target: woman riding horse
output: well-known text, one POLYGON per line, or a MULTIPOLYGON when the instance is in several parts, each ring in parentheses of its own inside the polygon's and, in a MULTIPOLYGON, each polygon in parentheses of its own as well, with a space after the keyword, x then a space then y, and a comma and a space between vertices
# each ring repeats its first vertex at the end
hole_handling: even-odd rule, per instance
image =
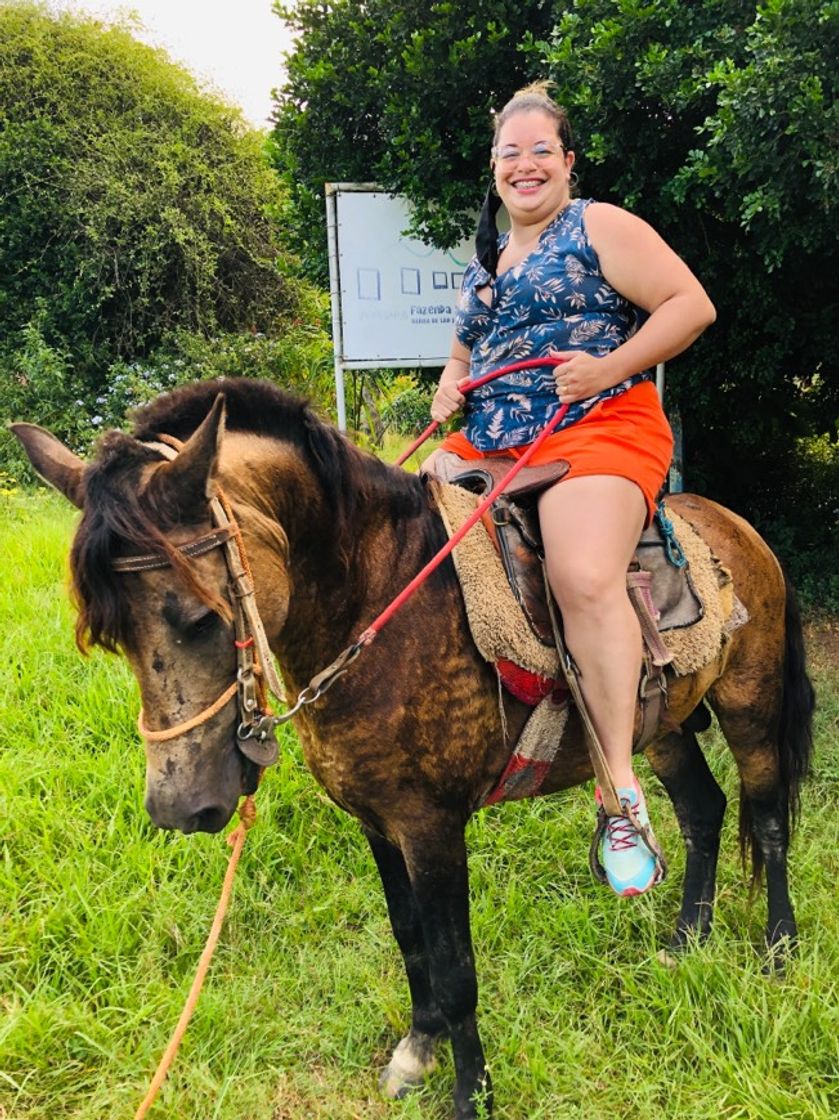
MULTIPOLYGON (((80 641, 124 650, 139 681, 147 741, 146 804, 154 822, 164 828, 217 831, 231 818, 242 792, 254 788, 257 768, 241 747, 235 682, 239 667, 228 570, 214 535, 208 498, 222 490, 245 545, 262 623, 292 697, 355 640, 446 540, 443 524, 419 478, 366 456, 297 399, 266 383, 239 379, 198 384, 161 397, 137 415, 132 435, 114 431, 103 438, 94 461, 87 465, 46 431, 28 424, 14 426, 37 470, 82 510, 71 557, 80 641), (133 557, 151 552, 153 564, 137 567, 133 557), (167 455, 173 439, 184 444, 174 461, 167 455)), ((472 642, 455 573, 447 563, 422 587, 323 696, 302 708, 294 719, 308 766, 332 798, 360 820, 381 875, 394 933, 403 955, 411 997, 411 1024, 382 1077, 385 1093, 397 1097, 422 1080, 441 1036, 450 1038, 454 1059, 456 1120, 490 1116, 492 1094, 476 1017, 477 985, 470 929, 465 824, 504 772, 516 734, 530 710, 512 700, 499 712, 497 679, 472 642)), ((671 945, 675 950, 710 932, 716 867, 725 799, 695 739, 705 696, 736 759, 741 782, 741 829, 768 881, 767 943, 777 959, 797 937, 786 872, 790 821, 810 758, 812 693, 804 668, 802 636, 795 600, 771 551, 744 520, 703 498, 674 496, 671 507, 694 526, 730 573, 749 618, 700 672, 668 680, 669 716, 681 731, 662 728, 645 753, 673 802, 687 850, 683 899, 671 945)), ((581 724, 571 714, 543 790, 547 794, 590 779, 591 769, 581 724)))
MULTIPOLYGON (((567 115, 539 83, 518 92, 496 116, 491 165, 494 178, 483 216, 479 252, 466 270, 456 318, 455 340, 431 409, 434 420, 445 421, 466 403, 460 383, 522 358, 553 355, 564 360, 554 374, 531 371, 496 380, 469 395, 464 430, 449 437, 440 448, 468 458, 499 453, 519 457, 564 402, 572 407, 530 462, 568 461, 571 469, 539 499, 539 520, 550 587, 561 611, 566 644, 579 670, 579 684, 623 806, 631 806, 640 824, 649 826, 645 801, 631 764, 633 729, 642 658, 641 630, 626 590, 626 572, 644 525, 651 521, 670 461, 673 439, 648 370, 683 351, 715 317, 713 305, 687 266, 644 221, 612 205, 571 198, 571 183, 575 158, 567 115), (511 230, 499 238, 491 217, 493 195, 509 214, 511 230)), ((662 864, 625 816, 609 816, 599 854, 610 886, 620 895, 642 894, 659 880, 662 864)))

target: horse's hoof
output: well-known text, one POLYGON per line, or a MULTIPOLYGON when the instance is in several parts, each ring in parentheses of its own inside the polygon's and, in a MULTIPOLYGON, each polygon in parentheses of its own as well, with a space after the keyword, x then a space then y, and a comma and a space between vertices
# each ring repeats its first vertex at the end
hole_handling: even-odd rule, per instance
POLYGON ((664 967, 670 970, 675 970, 678 966, 679 962, 678 957, 673 954, 669 949, 661 949, 656 955, 657 962, 664 967))
POLYGON ((493 1113, 493 1090, 489 1072, 485 1071, 479 1087, 466 1101, 458 1100, 458 1093, 455 1094, 456 1111, 453 1120, 491 1120, 493 1113))
POLYGON ((679 921, 665 948, 658 956, 663 964, 662 954, 674 961, 679 959, 689 951, 703 944, 708 938, 711 926, 709 921, 699 925, 693 925, 679 921))
POLYGON ((388 1065, 381 1075, 379 1084, 381 1093, 389 1099, 400 1099, 421 1085, 427 1074, 433 1070, 436 1064, 434 1056, 434 1037, 412 1032, 401 1040, 395 1049, 388 1065))
POLYGON ((774 935, 766 940, 766 955, 762 969, 764 975, 780 979, 785 975, 787 966, 794 954, 797 947, 797 932, 780 932, 776 930, 774 935))

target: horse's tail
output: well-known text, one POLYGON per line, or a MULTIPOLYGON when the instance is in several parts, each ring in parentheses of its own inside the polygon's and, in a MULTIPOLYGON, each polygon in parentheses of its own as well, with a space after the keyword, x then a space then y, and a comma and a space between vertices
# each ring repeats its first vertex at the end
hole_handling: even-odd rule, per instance
MULTIPOLYGON (((815 705, 815 693, 806 669, 802 623, 796 595, 788 577, 784 571, 786 597, 785 612, 785 640, 781 707, 778 721, 777 742, 781 798, 789 829, 797 822, 800 803, 800 786, 809 774, 813 748, 812 717, 815 705)), ((747 853, 751 856, 753 890, 760 880, 765 862, 754 833, 749 802, 741 782, 739 834, 741 856, 745 864, 747 853)))

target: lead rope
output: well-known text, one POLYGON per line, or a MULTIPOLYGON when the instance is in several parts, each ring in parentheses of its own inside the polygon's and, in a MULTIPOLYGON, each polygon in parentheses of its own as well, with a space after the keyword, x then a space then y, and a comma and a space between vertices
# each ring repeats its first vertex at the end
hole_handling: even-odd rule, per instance
MULTIPOLYGON (((236 871, 244 846, 247 833, 256 821, 257 811, 252 795, 247 795, 238 810, 240 823, 226 838, 231 850, 214 918, 181 1014, 155 1072, 146 1095, 135 1114, 134 1120, 144 1120, 153 1105, 173 1063, 199 999, 229 906, 236 871)), ((284 700, 284 694, 275 672, 269 648, 259 614, 255 607, 252 575, 242 537, 225 494, 221 490, 210 502, 215 524, 228 529, 233 539, 224 541, 235 594, 252 632, 248 642, 256 647, 256 689, 262 709, 268 714, 266 682, 279 699, 284 700)), ((239 686, 238 678, 215 703, 184 724, 162 731, 151 731, 144 727, 142 710, 138 719, 139 730, 149 741, 164 741, 178 736, 211 718, 234 696, 239 686)), ((170 460, 180 450, 179 442, 167 436, 167 441, 156 446, 170 460)), ((265 771, 260 768, 258 781, 265 771)))
POLYGON ((182 1012, 153 1077, 146 1096, 135 1113, 134 1120, 143 1120, 151 1108, 166 1077, 178 1050, 198 1001, 209 966, 219 938, 230 900, 236 870, 244 845, 247 833, 256 821, 256 808, 253 799, 249 794, 238 810, 240 823, 227 837, 227 842, 232 848, 213 922, 182 1012))

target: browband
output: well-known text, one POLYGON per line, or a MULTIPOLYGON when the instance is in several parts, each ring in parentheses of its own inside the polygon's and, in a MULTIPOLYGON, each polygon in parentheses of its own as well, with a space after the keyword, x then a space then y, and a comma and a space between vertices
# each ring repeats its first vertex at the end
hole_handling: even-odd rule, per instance
MULTIPOLYGON (((235 523, 231 522, 189 542, 179 546, 177 550, 186 557, 193 558, 200 556, 222 545, 233 536, 236 530, 235 523)), ((121 572, 139 572, 170 567, 172 563, 166 554, 159 552, 118 558, 111 564, 114 571, 121 572)))

